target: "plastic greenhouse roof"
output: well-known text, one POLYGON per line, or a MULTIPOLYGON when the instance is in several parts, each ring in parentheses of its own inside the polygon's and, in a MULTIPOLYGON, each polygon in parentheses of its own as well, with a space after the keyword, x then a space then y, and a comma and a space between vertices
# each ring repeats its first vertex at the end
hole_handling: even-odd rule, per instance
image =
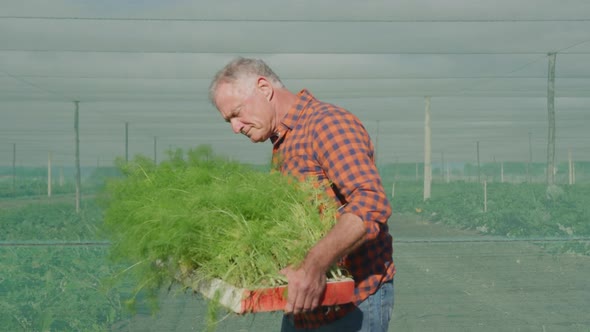
POLYGON ((25 1, 0 2, 0 153, 9 161, 15 143, 18 147, 20 164, 43 164, 50 150, 57 162, 70 163, 73 157, 73 101, 79 101, 82 164, 108 163, 124 152, 124 123, 129 123, 130 152, 149 154, 157 137, 159 149, 210 144, 218 151, 247 162, 266 163, 271 152, 268 144, 253 144, 233 134, 207 100, 207 88, 213 74, 234 56, 260 57, 269 63, 293 92, 307 87, 316 97, 347 107, 361 118, 377 144, 380 161, 421 161, 423 157, 424 96, 431 96, 433 154, 443 153, 446 160, 474 162, 476 140, 481 142, 483 160, 527 161, 531 136, 535 162, 546 159, 548 53, 556 53, 555 107, 557 116, 557 158, 564 161, 569 147, 580 160, 590 160, 590 133, 587 129, 590 92, 590 3, 584 0, 563 2, 545 0, 501 1, 320 1, 213 1, 25 1))

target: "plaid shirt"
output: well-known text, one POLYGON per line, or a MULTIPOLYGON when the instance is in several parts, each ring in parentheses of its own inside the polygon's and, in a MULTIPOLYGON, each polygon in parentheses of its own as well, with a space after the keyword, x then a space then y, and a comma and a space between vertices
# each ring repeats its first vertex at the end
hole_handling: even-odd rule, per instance
POLYGON ((392 257, 392 238, 388 230, 387 221, 391 214, 391 208, 374 162, 373 145, 367 132, 357 117, 342 108, 316 100, 307 90, 302 90, 298 95, 298 101, 291 108, 281 122, 278 136, 273 137, 273 166, 284 174, 288 174, 301 179, 314 177, 323 183, 330 183, 328 193, 340 207, 339 214, 352 213, 363 219, 366 230, 366 240, 359 248, 342 258, 339 264, 349 272, 355 281, 354 302, 331 308, 322 307, 312 312, 295 315, 295 323, 297 327, 315 328, 343 317, 369 296, 378 290, 382 283, 392 280, 395 273, 395 268, 392 257))

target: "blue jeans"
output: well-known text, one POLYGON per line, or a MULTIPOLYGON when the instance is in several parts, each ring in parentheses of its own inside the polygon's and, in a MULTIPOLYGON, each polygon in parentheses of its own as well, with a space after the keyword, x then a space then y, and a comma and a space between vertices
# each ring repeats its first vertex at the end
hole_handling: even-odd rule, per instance
POLYGON ((338 320, 315 329, 296 329, 291 316, 285 314, 282 321, 281 332, 303 331, 310 332, 384 332, 388 330, 390 319, 393 312, 394 300, 394 286, 392 281, 383 284, 377 292, 370 296, 364 301, 353 311, 338 320))

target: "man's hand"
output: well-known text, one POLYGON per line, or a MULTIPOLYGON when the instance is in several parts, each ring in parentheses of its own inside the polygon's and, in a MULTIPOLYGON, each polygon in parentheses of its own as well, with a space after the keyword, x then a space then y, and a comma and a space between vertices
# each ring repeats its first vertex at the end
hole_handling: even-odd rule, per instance
POLYGON ((287 315, 291 313, 296 314, 303 312, 310 311, 318 307, 326 285, 326 279, 325 272, 321 271, 321 269, 307 268, 304 266, 296 269, 288 267, 280 271, 280 273, 286 276, 288 281, 288 293, 287 304, 285 307, 284 311, 287 315))
POLYGON ((366 232, 364 224, 361 218, 351 213, 345 213, 340 216, 336 224, 308 253, 302 264, 298 268, 288 267, 279 272, 286 276, 288 281, 288 299, 284 311, 288 314, 292 313, 297 314, 301 312, 310 311, 317 308, 325 290, 326 282, 326 272, 332 264, 352 250, 358 247, 364 240, 366 232))

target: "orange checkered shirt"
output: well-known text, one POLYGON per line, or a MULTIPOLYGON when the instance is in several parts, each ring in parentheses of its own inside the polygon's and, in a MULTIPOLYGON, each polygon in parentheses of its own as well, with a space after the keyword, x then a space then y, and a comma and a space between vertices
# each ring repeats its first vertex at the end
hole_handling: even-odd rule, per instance
POLYGON ((391 214, 391 207, 383 188, 381 180, 374 162, 374 148, 367 131, 357 117, 343 108, 316 100, 307 90, 302 90, 298 95, 298 99, 281 122, 278 135, 273 137, 273 166, 283 173, 302 179, 313 177, 323 183, 330 182, 328 193, 340 207, 339 214, 352 213, 363 219, 366 230, 366 241, 357 249, 341 259, 339 264, 349 271, 355 281, 354 302, 334 307, 322 307, 312 312, 295 315, 296 327, 315 328, 343 317, 369 296, 376 292, 382 283, 392 280, 395 273, 395 268, 392 257, 392 238, 388 230, 387 221, 391 214))

